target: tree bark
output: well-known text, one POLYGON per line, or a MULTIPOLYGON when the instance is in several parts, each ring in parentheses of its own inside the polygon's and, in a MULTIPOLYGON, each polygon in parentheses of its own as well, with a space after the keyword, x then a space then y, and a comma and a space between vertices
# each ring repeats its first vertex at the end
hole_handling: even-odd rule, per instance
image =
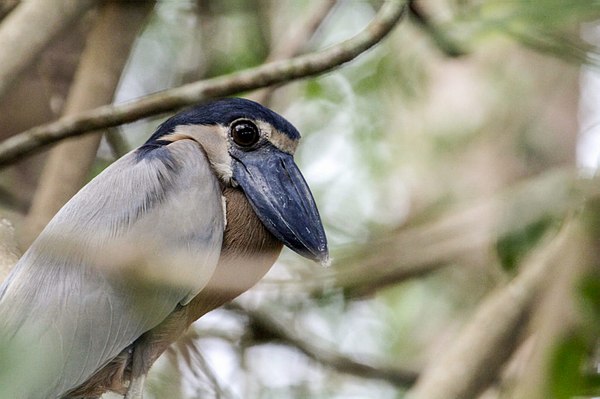
POLYGON ((29 0, 22 2, 5 18, 0 26, 0 78, 0 98, 2 98, 19 76, 36 58, 54 37, 95 4, 96 0, 29 0))

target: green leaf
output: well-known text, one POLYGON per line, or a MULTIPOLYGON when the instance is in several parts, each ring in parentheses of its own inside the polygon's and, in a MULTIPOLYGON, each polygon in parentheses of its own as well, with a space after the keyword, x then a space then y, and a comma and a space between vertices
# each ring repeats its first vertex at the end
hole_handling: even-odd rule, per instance
POLYGON ((582 298, 584 303, 589 311, 590 316, 596 319, 596 321, 600 320, 600 279, 596 276, 590 276, 583 281, 580 289, 582 298))
POLYGON ((555 348, 550 365, 551 368, 549 386, 552 398, 561 399, 568 399, 585 390, 586 380, 582 372, 585 363, 587 359, 587 354, 588 350, 586 341, 579 335, 573 335, 566 338, 555 348))
POLYGON ((511 231, 498 239, 496 243, 496 249, 502 265, 504 269, 511 271, 515 270, 518 264, 529 251, 535 246, 554 223, 554 219, 549 215, 526 225, 520 229, 511 231))

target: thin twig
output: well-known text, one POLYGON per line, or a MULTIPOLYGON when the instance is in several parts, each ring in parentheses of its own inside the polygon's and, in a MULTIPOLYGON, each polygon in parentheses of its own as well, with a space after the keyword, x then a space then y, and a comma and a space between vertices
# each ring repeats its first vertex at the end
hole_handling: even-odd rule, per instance
POLYGON ((87 132, 134 121, 144 117, 170 111, 211 98, 220 97, 320 74, 331 70, 353 59, 382 40, 393 28, 403 15, 406 7, 405 0, 388 0, 368 26, 354 37, 324 50, 287 60, 278 61, 232 74, 185 85, 141 98, 136 101, 119 105, 104 106, 83 113, 77 116, 62 118, 52 123, 39 126, 21 133, 0 143, 0 167, 4 167, 27 155, 39 150, 47 145, 68 137, 78 136, 87 132))
POLYGON ((108 144, 115 159, 119 158, 126 154, 130 150, 129 145, 126 139, 123 135, 121 131, 116 128, 112 128, 106 132, 104 136, 108 144))

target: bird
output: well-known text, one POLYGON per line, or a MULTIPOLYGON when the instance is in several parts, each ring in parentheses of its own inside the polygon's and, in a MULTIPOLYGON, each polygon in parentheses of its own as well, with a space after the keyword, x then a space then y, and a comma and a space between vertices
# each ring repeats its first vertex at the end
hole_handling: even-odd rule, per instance
POLYGON ((99 398, 105 391, 113 391, 131 399, 142 399, 145 377, 154 361, 201 316, 231 300, 256 284, 273 265, 284 246, 309 259, 326 265, 330 260, 326 234, 313 196, 293 157, 300 138, 298 130, 282 116, 258 103, 242 98, 226 98, 191 106, 163 122, 144 144, 128 153, 103 170, 62 207, 20 259, 0 287, 0 397, 19 399, 78 398, 99 398))

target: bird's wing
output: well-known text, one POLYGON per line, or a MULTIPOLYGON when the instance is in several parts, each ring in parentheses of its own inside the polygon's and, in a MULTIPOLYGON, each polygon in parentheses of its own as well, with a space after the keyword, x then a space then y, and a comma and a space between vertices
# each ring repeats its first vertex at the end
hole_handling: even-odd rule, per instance
POLYGON ((133 151, 113 164, 86 186, 63 207, 21 259, 0 289, 0 397, 31 398, 54 398, 79 385, 146 331, 156 326, 179 304, 184 304, 202 289, 214 271, 220 253, 224 227, 223 207, 220 187, 202 150, 192 140, 181 140, 145 153, 133 151), (26 376, 24 383, 18 381, 20 376, 26 376))

